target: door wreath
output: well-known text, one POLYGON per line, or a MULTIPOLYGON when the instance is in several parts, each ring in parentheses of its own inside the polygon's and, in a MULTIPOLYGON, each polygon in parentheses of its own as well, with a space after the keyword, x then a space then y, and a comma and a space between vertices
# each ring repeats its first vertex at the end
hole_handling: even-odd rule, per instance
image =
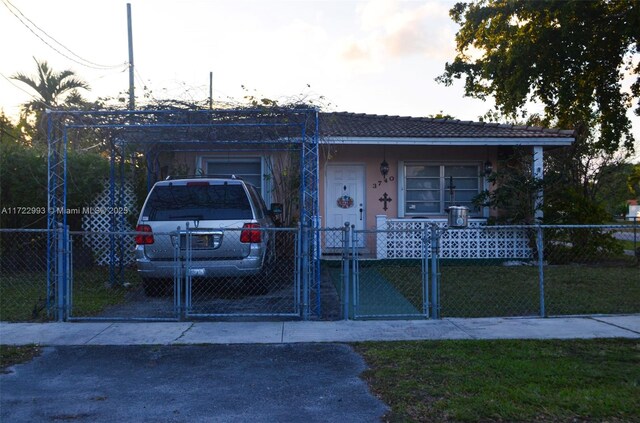
POLYGON ((337 200, 337 206, 341 208, 346 209, 353 207, 354 203, 354 202, 353 198, 348 195, 341 195, 337 200))

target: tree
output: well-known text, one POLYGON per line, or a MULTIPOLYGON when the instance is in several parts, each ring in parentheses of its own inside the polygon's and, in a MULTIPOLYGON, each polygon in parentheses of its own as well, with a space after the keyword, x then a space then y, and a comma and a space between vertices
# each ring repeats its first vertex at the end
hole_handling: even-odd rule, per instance
MULTIPOLYGON (((445 72, 438 80, 450 85, 454 78, 465 78, 465 95, 482 99, 494 95, 497 109, 507 116, 514 117, 523 111, 529 101, 536 101, 544 104, 546 121, 588 132, 594 123, 599 129, 592 133, 596 145, 608 152, 614 152, 620 147, 633 148, 633 138, 630 131, 630 122, 626 115, 632 99, 640 97, 640 64, 634 64, 640 43, 640 1, 589 1, 517 2, 505 0, 483 0, 472 4, 459 3, 449 12, 453 19, 461 27, 456 36, 457 54, 453 62, 445 64, 445 72), (624 92, 621 83, 626 73, 638 75, 630 93, 624 92), (479 50, 479 54, 474 54, 473 49, 479 50)), ((640 114, 640 103, 635 113, 640 114)))
POLYGON ((37 75, 32 77, 22 73, 16 73, 11 78, 27 85, 36 92, 37 96, 23 105, 23 120, 33 119, 33 132, 29 135, 43 143, 46 142, 46 138, 43 121, 43 114, 46 109, 75 108, 80 108, 87 103, 80 94, 79 89, 90 90, 89 85, 81 79, 77 77, 73 71, 69 70, 57 72, 52 69, 46 61, 39 61, 34 58, 37 68, 37 75))
POLYGON ((631 170, 627 180, 627 187, 632 197, 630 198, 640 200, 640 163, 636 163, 631 170))
POLYGON ((455 117, 449 114, 444 114, 443 111, 440 111, 440 112, 436 114, 432 114, 427 116, 428 118, 437 119, 442 119, 453 120, 456 118, 455 117))
POLYGON ((3 113, 5 112, 0 111, 0 144, 6 140, 7 142, 11 141, 20 142, 20 143, 24 142, 23 135, 21 132, 19 127, 14 126, 8 117, 3 113))
MULTIPOLYGON (((586 2, 574 1, 519 2, 504 0, 481 0, 472 4, 458 3, 450 11, 451 18, 461 26, 456 36, 457 52, 454 61, 445 65, 445 72, 437 80, 449 86, 456 79, 464 79, 465 96, 483 99, 493 96, 497 115, 511 120, 526 118, 528 105, 533 102, 545 106, 539 119, 542 124, 575 130, 576 141, 573 145, 550 156, 546 166, 566 189, 554 191, 562 199, 573 198, 584 205, 595 200, 595 190, 602 166, 610 166, 630 156, 633 151, 634 140, 626 113, 640 96, 640 63, 636 63, 640 40, 640 2, 595 0, 586 2), (628 93, 623 88, 623 79, 636 75, 636 79, 628 93)), ((559 221, 569 219, 580 220, 584 215, 571 214, 577 209, 567 204, 568 209, 554 215, 559 221)), ((552 190, 544 192, 547 203, 555 195, 552 190)), ((588 215, 596 210, 583 209, 588 215)), ((640 115, 640 104, 635 111, 640 115)))
POLYGON ((629 184, 633 176, 634 168, 640 168, 640 164, 622 163, 603 168, 603 174, 599 181, 598 187, 595 187, 597 201, 603 204, 609 214, 618 218, 624 216, 627 212, 627 200, 636 199, 636 192, 632 188, 632 184, 629 184))
POLYGON ((78 89, 90 90, 89 85, 82 80, 76 77, 74 72, 70 70, 65 70, 60 72, 56 72, 52 70, 46 61, 39 61, 34 58, 37 66, 37 75, 35 78, 22 73, 16 73, 11 78, 21 82, 29 86, 36 92, 38 97, 24 104, 25 109, 36 111, 43 111, 47 108, 56 109, 66 102, 66 105, 80 104, 83 100, 79 94, 78 89))
POLYGON ((547 181, 534 177, 532 170, 532 158, 530 153, 522 148, 515 147, 504 153, 498 159, 499 167, 487 177, 487 181, 493 186, 493 190, 484 190, 472 200, 478 207, 488 206, 497 208, 500 212, 495 221, 500 224, 525 224, 530 225, 536 222, 535 218, 538 192, 544 190, 544 186, 547 181))
MULTIPOLYGON (((43 149, 30 147, 13 139, 4 138, 0 140, 0 228, 46 227, 47 205, 47 155, 43 149)), ((68 184, 70 188, 67 203, 67 208, 79 208, 90 205, 95 196, 103 189, 103 176, 108 175, 109 165, 108 160, 98 154, 88 153, 70 153, 68 159, 68 184)), ((73 230, 81 230, 80 215, 69 215, 69 223, 73 230)))

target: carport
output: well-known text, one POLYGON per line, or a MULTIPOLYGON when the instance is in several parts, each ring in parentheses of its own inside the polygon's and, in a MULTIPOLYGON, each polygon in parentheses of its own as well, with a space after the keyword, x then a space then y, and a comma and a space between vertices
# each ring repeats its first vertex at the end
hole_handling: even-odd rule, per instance
MULTIPOLYGON (((67 111, 47 111, 48 165, 47 260, 47 309, 55 314, 58 320, 68 319, 73 305, 73 290, 70 282, 73 278, 71 245, 67 222, 67 197, 72 187, 68 182, 67 161, 71 141, 87 136, 106 146, 110 156, 110 168, 108 185, 110 209, 116 209, 122 205, 124 193, 125 163, 133 156, 143 157, 146 165, 147 191, 162 173, 158 158, 162 154, 179 152, 185 154, 206 152, 243 153, 259 151, 291 153, 297 156, 299 167, 299 214, 299 251, 295 264, 300 276, 301 302, 300 317, 306 319, 320 315, 320 282, 319 241, 313 229, 318 227, 318 140, 318 111, 312 108, 287 108, 195 110, 194 109, 67 111)), ((113 234, 124 229, 125 213, 111 213, 108 224, 109 284, 115 286, 123 282, 125 248, 122 237, 113 234)))

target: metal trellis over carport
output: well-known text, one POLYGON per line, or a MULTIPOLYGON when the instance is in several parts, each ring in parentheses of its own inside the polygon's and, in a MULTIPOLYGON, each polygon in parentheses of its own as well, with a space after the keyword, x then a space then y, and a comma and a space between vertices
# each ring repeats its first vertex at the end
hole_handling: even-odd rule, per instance
MULTIPOLYGON (((147 164, 147 180, 149 189, 156 173, 158 154, 163 151, 181 152, 254 151, 260 148, 266 151, 298 149, 300 156, 300 241, 302 249, 299 266, 301 270, 303 303, 302 317, 308 319, 312 315, 320 316, 320 286, 319 239, 313 230, 319 226, 318 209, 319 182, 318 178, 319 142, 318 110, 311 108, 266 108, 262 109, 232 109, 198 110, 175 109, 120 111, 47 111, 48 167, 48 186, 47 299, 47 310, 55 310, 58 320, 64 320, 68 293, 64 290, 70 276, 67 225, 67 155, 71 138, 87 130, 97 140, 110 143, 110 174, 109 189, 111 205, 115 206, 122 199, 125 155, 127 149, 144 154, 147 164)), ((118 255, 124 251, 112 239, 110 245, 110 282, 116 283, 123 261, 118 255)), ((114 215, 111 220, 111 230, 115 230, 118 223, 114 215)))

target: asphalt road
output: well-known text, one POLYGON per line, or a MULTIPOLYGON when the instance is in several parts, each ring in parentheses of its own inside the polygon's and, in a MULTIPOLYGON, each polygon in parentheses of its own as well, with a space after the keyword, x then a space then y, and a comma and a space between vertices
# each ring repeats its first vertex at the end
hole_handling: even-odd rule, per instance
POLYGON ((369 393, 367 386, 358 376, 366 368, 363 361, 349 346, 338 344, 292 344, 288 345, 256 345, 73 347, 47 347, 41 356, 28 363, 13 367, 11 373, 0 375, 0 422, 116 422, 325 422, 329 421, 366 422, 378 421, 387 410, 386 406, 369 393))

